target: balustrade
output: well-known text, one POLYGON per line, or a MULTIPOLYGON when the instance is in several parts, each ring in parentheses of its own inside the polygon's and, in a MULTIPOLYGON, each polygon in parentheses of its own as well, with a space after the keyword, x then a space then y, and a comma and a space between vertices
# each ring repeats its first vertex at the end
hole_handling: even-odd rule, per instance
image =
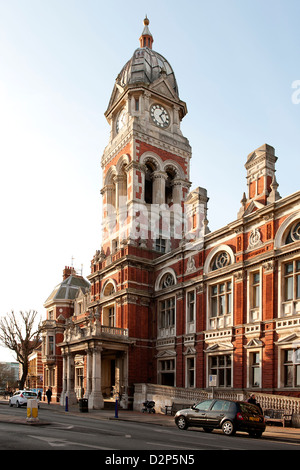
POLYGON ((84 338, 94 337, 98 337, 102 335, 108 335, 112 336, 128 338, 128 329, 108 326, 102 325, 98 322, 88 325, 81 328, 77 325, 68 325, 65 331, 64 336, 64 342, 68 342, 84 338))
MULTIPOLYGON (((138 410, 145 400, 155 400, 157 411, 164 410, 166 406, 171 406, 173 402, 180 403, 189 403, 193 404, 211 397, 213 392, 209 389, 192 389, 173 387, 154 384, 135 384, 134 399, 134 408, 138 410)), ((295 414, 300 414, 300 398, 255 392, 256 398, 263 409, 286 410, 295 414)), ((242 400, 246 401, 252 391, 228 390, 222 390, 218 389, 214 391, 214 398, 236 400, 242 400)))

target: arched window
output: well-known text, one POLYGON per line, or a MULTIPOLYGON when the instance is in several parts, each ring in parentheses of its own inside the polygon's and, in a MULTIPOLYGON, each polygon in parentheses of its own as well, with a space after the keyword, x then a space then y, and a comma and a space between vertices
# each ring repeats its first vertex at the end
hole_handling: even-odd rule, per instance
POLYGON ((165 184, 165 203, 167 204, 171 204, 169 203, 173 202, 173 181, 176 175, 174 170, 170 169, 168 169, 166 173, 167 174, 167 178, 165 184))
POLYGON ((150 162, 146 163, 145 183, 145 203, 150 204, 152 204, 153 200, 153 182, 152 178, 153 176, 154 168, 150 162))
POLYGON ((287 235, 285 243, 286 244, 294 243, 295 242, 300 241, 300 221, 297 221, 297 222, 293 224, 287 235))
POLYGON ((116 172, 115 168, 111 167, 108 171, 106 176, 105 179, 105 188, 106 199, 107 213, 108 215, 112 215, 115 211, 116 207, 116 187, 115 180, 116 172))
POLYGON ((111 295, 116 292, 116 290, 114 284, 110 281, 108 281, 104 287, 103 291, 103 295, 106 297, 111 295))
POLYGON ((225 244, 221 244, 223 245, 216 246, 208 255, 205 261, 204 266, 204 274, 207 274, 212 271, 216 270, 221 269, 230 265, 234 264, 235 260, 234 257, 234 253, 231 247, 225 244))
MULTIPOLYGON (((111 327, 115 327, 116 325, 116 312, 115 303, 112 299, 109 303, 102 307, 102 325, 104 326, 111 327)), ((113 280, 108 280, 104 286, 102 291, 104 297, 108 297, 115 293, 116 292, 116 288, 115 284, 113 280)))
POLYGON ((117 177, 118 191, 118 195, 119 199, 118 203, 118 207, 121 208, 126 205, 127 201, 127 174, 125 168, 126 170, 126 163, 124 163, 121 168, 119 173, 117 177))
POLYGON ((221 251, 223 252, 218 253, 213 260, 212 265, 212 270, 216 270, 222 268, 231 264, 231 259, 229 253, 225 251, 221 251))
POLYGON ((170 273, 166 273, 163 277, 161 281, 160 288, 163 289, 170 287, 174 285, 175 285, 175 281, 174 276, 170 273))

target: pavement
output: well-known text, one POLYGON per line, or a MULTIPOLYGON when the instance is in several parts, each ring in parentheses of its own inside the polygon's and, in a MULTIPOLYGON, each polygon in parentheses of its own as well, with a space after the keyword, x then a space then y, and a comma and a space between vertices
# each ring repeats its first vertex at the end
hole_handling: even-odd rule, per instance
MULTIPOLYGON (((43 408, 59 414, 67 414, 75 416, 81 416, 86 418, 102 420, 129 421, 133 422, 148 423, 152 425, 171 427, 175 427, 174 416, 166 415, 162 413, 144 413, 140 411, 125 410, 119 409, 116 416, 115 409, 91 410, 87 412, 82 412, 77 405, 69 406, 67 411, 57 403, 52 403, 48 405, 46 402, 40 402, 39 413, 43 408)), ((284 427, 279 424, 274 424, 266 427, 263 437, 265 439, 277 440, 292 443, 300 444, 300 428, 284 427)), ((52 424, 39 417, 36 419, 28 420, 27 415, 20 417, 10 416, 1 412, 4 408, 8 406, 8 400, 0 400, 0 422, 14 423, 18 424, 35 425, 48 425, 52 424)), ((214 430, 214 432, 223 432, 220 430, 214 430)))

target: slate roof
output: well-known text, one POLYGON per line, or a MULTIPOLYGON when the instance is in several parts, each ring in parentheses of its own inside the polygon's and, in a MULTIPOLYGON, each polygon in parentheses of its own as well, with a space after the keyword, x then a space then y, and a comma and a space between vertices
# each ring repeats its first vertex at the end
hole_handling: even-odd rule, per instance
POLYGON ((51 301, 53 302, 57 300, 74 300, 76 297, 80 289, 84 291, 90 288, 90 283, 86 279, 81 276, 76 275, 72 274, 58 285, 54 289, 46 301, 45 304, 51 301))
POLYGON ((117 83, 121 85, 123 88, 127 85, 138 83, 150 84, 160 78, 163 71, 166 75, 166 78, 177 96, 179 95, 177 83, 173 70, 169 62, 159 53, 147 47, 143 47, 135 50, 131 59, 125 64, 117 78, 117 83))

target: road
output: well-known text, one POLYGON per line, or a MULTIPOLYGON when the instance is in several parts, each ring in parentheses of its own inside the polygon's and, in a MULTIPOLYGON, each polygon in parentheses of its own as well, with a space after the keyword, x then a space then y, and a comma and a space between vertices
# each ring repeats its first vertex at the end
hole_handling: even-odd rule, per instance
MULTIPOLYGON (((224 436, 220 431, 207 434, 200 429, 192 428, 186 431, 181 431, 175 426, 162 426, 118 420, 94 419, 84 414, 76 416, 63 413, 55 413, 46 409, 39 409, 39 419, 42 424, 34 425, 0 422, 0 450, 97 450, 103 451, 103 455, 115 459, 119 451, 127 451, 126 455, 130 455, 130 451, 148 451, 153 460, 167 451, 174 455, 179 454, 188 456, 191 460, 188 464, 199 457, 196 451, 245 450, 300 450, 300 444, 281 442, 265 438, 257 439, 250 438, 247 434, 238 434, 233 437, 224 436)), ((21 409, 1 407, 1 415, 5 414, 26 420, 26 408, 21 409)), ((135 467, 133 461, 131 466, 135 467)))

